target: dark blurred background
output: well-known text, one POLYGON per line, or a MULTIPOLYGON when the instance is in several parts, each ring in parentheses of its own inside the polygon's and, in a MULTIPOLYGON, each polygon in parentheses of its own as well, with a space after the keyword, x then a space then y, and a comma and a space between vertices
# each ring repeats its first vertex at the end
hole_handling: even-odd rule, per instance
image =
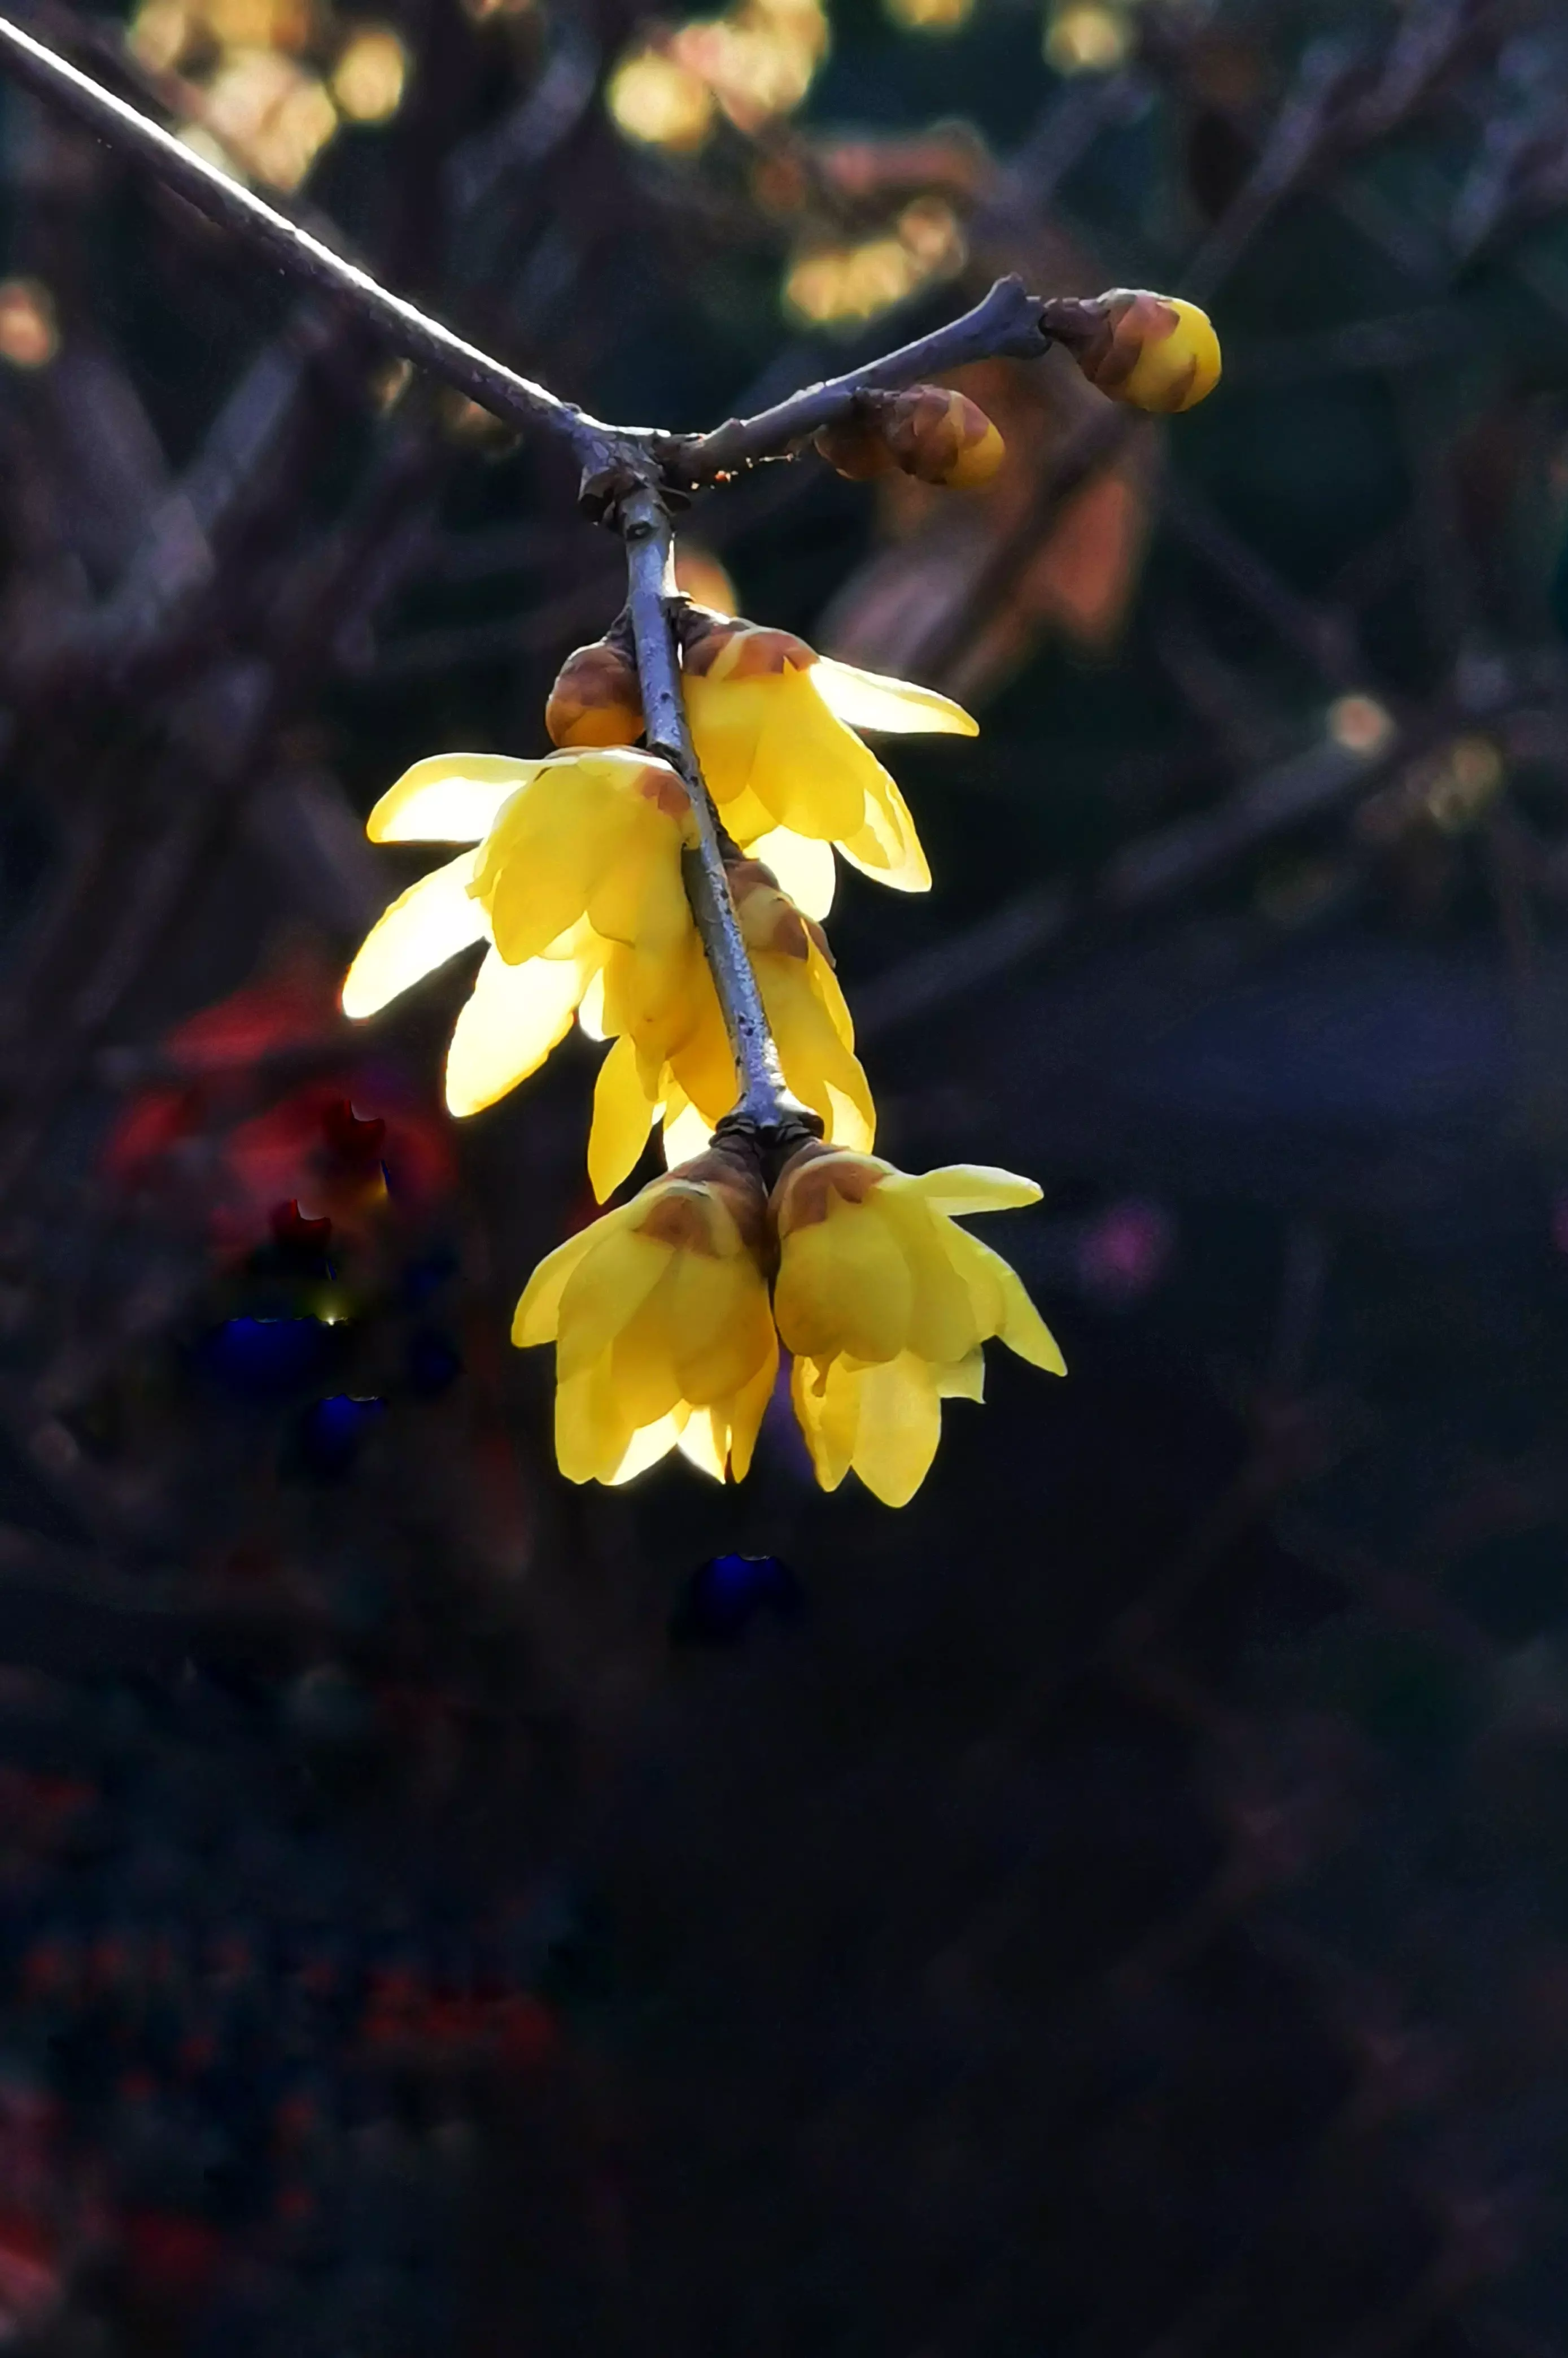
POLYGON ((460 967, 360 1030, 334 1010, 346 957, 420 856, 364 844, 362 812, 410 760, 458 745, 536 753, 554 668, 620 604, 616 546, 576 517, 567 464, 404 372, 62 121, 4 89, 0 361, 0 2337, 27 2358, 1560 2358, 1568 2342, 1568 17, 1549 0, 745 0, 689 24, 576 0, 143 0, 133 15, 38 2, 27 24, 511 361, 611 416, 702 426, 903 339, 1016 268, 1040 291, 1170 287, 1212 308, 1227 373, 1207 407, 1164 427, 1109 408, 1061 356, 968 373, 1010 446, 987 493, 849 487, 812 459, 714 494, 688 517, 684 578, 697 593, 968 701, 983 735, 895 752, 938 882, 914 901, 846 875, 830 928, 894 1159, 994 1161, 1039 1177, 1045 1205, 992 1228, 1064 1340, 1065 1385, 995 1357, 988 1407, 952 1404, 936 1472, 906 1512, 816 1492, 786 1417, 738 1494, 669 1465, 623 1494, 570 1491, 550 1463, 548 1355, 509 1350, 509 1309, 535 1259, 581 1219, 592 1050, 574 1040, 520 1093, 464 1126, 438 1103, 460 967))

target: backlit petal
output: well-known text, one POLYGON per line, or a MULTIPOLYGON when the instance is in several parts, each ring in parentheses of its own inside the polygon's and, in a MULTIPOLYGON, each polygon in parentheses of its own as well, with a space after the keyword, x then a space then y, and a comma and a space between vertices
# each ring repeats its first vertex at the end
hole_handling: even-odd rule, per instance
POLYGON ((595 1229, 590 1225, 567 1239, 536 1266, 517 1304, 510 1336, 514 1346, 521 1348, 542 1345, 556 1340, 560 1303, 567 1282, 594 1242, 595 1229))
POLYGON ((449 1050, 445 1081, 446 1105, 454 1115, 468 1116, 492 1103, 537 1068, 568 1029, 585 982, 577 960, 536 958, 519 966, 506 966, 492 947, 481 965, 473 992, 459 1016, 449 1050))
POLYGON ((368 837, 375 842, 422 841, 477 843, 489 830, 508 796, 535 775, 540 763, 489 754, 453 753, 430 757, 413 765, 375 804, 365 825, 368 837))
POLYGON ((603 1202, 633 1170, 644 1149, 655 1110, 643 1090, 634 1044, 628 1035, 616 1040, 601 1064, 594 1090, 592 1121, 588 1148, 588 1171, 597 1201, 603 1202))
POLYGON ((809 675, 821 698, 839 719, 852 728, 894 733, 928 732, 976 736, 979 726, 962 707, 934 690, 825 657, 812 666, 809 675))
POLYGON ((868 1368, 858 1375, 860 1414, 852 1463, 862 1483, 887 1506, 901 1507, 914 1496, 928 1473, 940 1440, 941 1412, 935 1371, 926 1362, 907 1352, 887 1364, 868 1368))
POLYGON ((356 955, 342 986, 341 1001, 345 1014, 356 1020, 369 1017, 458 953, 485 937, 485 914, 468 892, 475 855, 466 850, 456 860, 420 879, 390 904, 356 955))
POLYGON ((959 1164, 941 1167, 921 1174, 898 1174, 887 1183, 895 1192, 914 1195, 936 1212, 955 1217, 1030 1206, 1041 1200, 1043 1189, 1032 1180, 993 1166, 959 1164))
POLYGON ((836 863, 831 844, 780 827, 773 829, 745 845, 749 856, 764 863, 775 875, 780 886, 804 914, 822 921, 831 910, 836 882, 836 863))

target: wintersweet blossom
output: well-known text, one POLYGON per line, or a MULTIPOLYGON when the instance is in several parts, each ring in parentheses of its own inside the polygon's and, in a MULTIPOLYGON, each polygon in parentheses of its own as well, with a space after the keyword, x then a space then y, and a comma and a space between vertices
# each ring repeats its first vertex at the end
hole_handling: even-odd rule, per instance
POLYGON ((646 753, 602 748, 526 762, 496 755, 445 754, 416 763, 373 807, 366 829, 375 842, 441 841, 476 846, 420 880, 393 902, 357 954, 343 985, 342 1006, 352 1018, 367 1017, 465 948, 484 941, 491 945, 452 1035, 446 1068, 446 1103, 454 1114, 470 1114, 493 1102, 537 1068, 566 1033, 589 989, 611 989, 630 1020, 658 1031, 698 946, 681 880, 680 856, 692 827, 688 804, 674 771, 646 753))
POLYGON ((935 691, 825 658, 792 633, 714 616, 688 631, 684 652, 684 686, 688 718, 701 772, 727 827, 741 847, 770 865, 806 914, 825 915, 832 899, 834 846, 853 865, 884 883, 907 891, 929 890, 931 875, 909 811, 896 783, 856 731, 977 734, 977 724, 962 708, 935 691))
MULTIPOLYGON (((728 870, 737 913, 788 1088, 821 1117, 829 1141, 864 1150, 874 1141, 875 1112, 865 1074, 855 1055, 852 1019, 834 973, 832 957, 819 925, 802 915, 764 865, 741 860, 728 870)), ((651 1126, 663 1114, 666 1159, 673 1164, 697 1150, 735 1101, 734 1060, 711 976, 698 948, 688 968, 689 1021, 664 1054, 618 1020, 609 984, 602 1002, 604 1028, 620 1033, 600 1070, 589 1144, 589 1176, 600 1201, 630 1173, 643 1150, 651 1126)))
POLYGON ((773 1309, 780 1338, 795 1358, 791 1396, 821 1486, 835 1489, 850 1468, 888 1506, 904 1505, 919 1487, 936 1453, 944 1398, 983 1398, 983 1344, 993 1337, 1049 1373, 1065 1373, 1061 1353, 1012 1268, 955 1223, 955 1217, 1032 1204, 1042 1193, 1033 1182, 1000 1170, 962 1164, 912 1176, 872 1156, 809 1145, 790 1161, 770 1205, 781 1252, 773 1309))
POLYGON ((745 1476, 776 1374, 779 1352, 766 1289, 766 1195, 749 1158, 719 1144, 667 1174, 556 1249, 535 1270, 517 1306, 512 1338, 520 1348, 555 1342, 557 1348, 556 1444, 560 1470, 573 1482, 622 1483, 678 1446, 692 1462, 718 1478, 745 1476))

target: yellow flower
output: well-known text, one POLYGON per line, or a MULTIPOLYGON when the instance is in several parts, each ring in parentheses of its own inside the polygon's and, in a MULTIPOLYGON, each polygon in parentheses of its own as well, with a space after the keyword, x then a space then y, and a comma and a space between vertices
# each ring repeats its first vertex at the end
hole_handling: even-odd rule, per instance
MULTIPOLYGON (((875 1138, 875 1110, 863 1070, 853 1054, 854 1030, 824 935, 815 921, 805 919, 760 862, 733 863, 729 872, 740 922, 789 1089, 821 1117, 828 1141, 868 1150, 875 1138)), ((699 1149, 735 1099, 734 1062, 716 991, 699 948, 688 963, 688 1021, 677 1038, 660 1049, 622 1020, 616 1003, 615 968, 607 969, 602 1009, 603 1029, 620 1034, 600 1071, 589 1152, 590 1178, 600 1201, 630 1173, 643 1148, 651 1124, 664 1112, 665 1153, 672 1164, 699 1149)))
POLYGON ((1152 412, 1173 414, 1191 408, 1209 395, 1220 379, 1223 356, 1209 316, 1187 300, 1136 289, 1114 289, 1100 297, 1051 306, 1051 331, 1065 345, 1087 379, 1110 398, 1152 412))
POLYGON ((935 692, 823 658, 794 634, 714 616, 709 627, 690 632, 684 651, 685 698, 700 768, 727 828, 742 848, 770 865, 806 914, 821 917, 831 902, 833 870, 830 846, 877 880, 908 892, 928 890, 931 876, 909 812, 894 781, 855 731, 861 729, 974 735, 978 726, 961 708, 935 692))
POLYGON ((343 984, 342 1006, 352 1018, 366 1018, 461 950, 484 940, 492 944, 453 1033, 446 1070, 446 1102, 454 1114, 469 1115, 493 1102, 537 1068, 568 1029, 586 995, 613 970, 619 1005, 659 1044, 680 1034, 688 957, 697 942, 681 881, 680 854, 691 823, 683 788, 668 766, 643 753, 616 749, 563 752, 537 762, 476 754, 440 755, 416 764, 377 803, 366 826, 373 841, 441 841, 478 845, 422 879, 394 902, 362 945, 343 984))
POLYGON ((556 1446, 561 1471, 573 1482, 622 1483, 676 1447, 716 1478, 744 1476, 776 1375, 778 1353, 762 1257, 766 1248, 765 1194, 744 1152, 719 1146, 655 1182, 553 1251, 536 1269, 517 1306, 512 1338, 519 1347, 557 1344, 556 1446))
POLYGON ((833 1490, 850 1468, 890 1507, 906 1504, 928 1472, 939 1441, 943 1398, 983 1398, 983 1342, 995 1338, 1047 1372, 1065 1373, 1061 1353, 1012 1269, 954 1222, 956 1216, 1033 1204, 1041 1192, 1034 1183, 1002 1171, 959 1164, 913 1177, 873 1157, 812 1145, 792 1159, 774 1191, 772 1207, 781 1252, 773 1307, 780 1338, 795 1357, 791 1395, 821 1486, 833 1490))

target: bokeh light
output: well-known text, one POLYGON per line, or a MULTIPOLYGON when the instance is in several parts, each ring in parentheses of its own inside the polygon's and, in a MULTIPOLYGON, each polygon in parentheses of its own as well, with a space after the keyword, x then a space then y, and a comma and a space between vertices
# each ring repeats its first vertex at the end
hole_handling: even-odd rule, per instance
POLYGON ((1131 28, 1126 16, 1119 9, 1092 4, 1069 5, 1053 11, 1047 21, 1044 49, 1048 62, 1059 72, 1069 74, 1087 71, 1110 72, 1125 60, 1131 44, 1131 28))
POLYGON ((341 113, 352 122, 377 124, 392 119, 401 103, 408 70, 408 56, 399 37, 387 27, 366 27, 354 33, 345 47, 331 75, 331 93, 341 113))
POLYGON ((28 372, 44 367, 55 357, 59 340, 53 302, 48 288, 38 281, 27 278, 12 278, 0 282, 0 358, 13 367, 28 372))

